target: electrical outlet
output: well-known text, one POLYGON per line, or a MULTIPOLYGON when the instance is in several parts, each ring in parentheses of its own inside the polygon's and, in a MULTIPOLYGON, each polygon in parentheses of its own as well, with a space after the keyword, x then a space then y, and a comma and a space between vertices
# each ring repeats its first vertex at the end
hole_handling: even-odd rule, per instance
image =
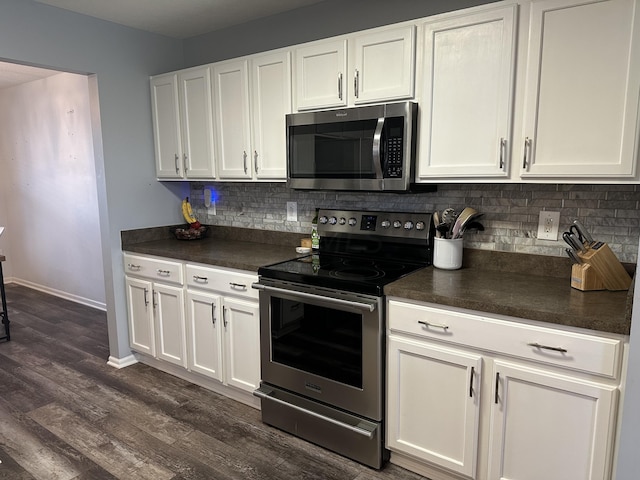
POLYGON ((541 240, 558 240, 559 222, 560 214, 559 212, 545 211, 541 211, 539 215, 539 220, 537 238, 541 240))
POLYGON ((213 216, 214 216, 217 214, 216 209, 216 201, 212 199, 210 202, 210 204, 207 208, 207 214, 213 216))
POLYGON ((297 221, 297 202, 287 202, 286 206, 287 210, 287 221, 297 221))

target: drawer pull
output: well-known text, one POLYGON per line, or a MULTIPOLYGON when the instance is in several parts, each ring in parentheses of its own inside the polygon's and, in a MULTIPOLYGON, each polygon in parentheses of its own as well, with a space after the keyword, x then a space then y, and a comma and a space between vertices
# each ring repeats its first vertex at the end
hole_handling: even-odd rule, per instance
POLYGON ((419 320, 418 323, 428 328, 428 327, 439 328, 443 329, 445 332, 448 331, 449 327, 448 325, 442 324, 438 324, 430 323, 426 321, 423 321, 419 320))
POLYGON ((157 269, 157 273, 160 275, 168 276, 172 273, 169 270, 157 269))
POLYGON ((527 345, 535 348, 549 350, 558 352, 563 353, 567 353, 568 351, 567 349, 560 347, 556 347, 543 345, 536 342, 532 343, 528 343, 527 345))
POLYGON ((130 270, 134 270, 138 271, 142 268, 141 267, 140 265, 131 264, 133 263, 128 263, 127 265, 130 270))
POLYGON ((193 280, 196 282, 200 282, 207 283, 208 281, 208 277, 202 277, 197 275, 193 275, 193 280))
POLYGON ((233 283, 235 282, 230 282, 229 284, 231 288, 239 288, 245 290, 247 289, 247 285, 243 284, 233 283))

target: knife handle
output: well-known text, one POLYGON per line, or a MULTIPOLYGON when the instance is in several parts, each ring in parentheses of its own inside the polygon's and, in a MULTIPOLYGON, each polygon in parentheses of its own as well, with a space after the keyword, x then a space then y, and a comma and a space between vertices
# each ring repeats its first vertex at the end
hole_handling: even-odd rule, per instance
POLYGON ((588 231, 579 220, 578 221, 577 219, 573 221, 573 224, 576 228, 578 232, 590 246, 593 242, 594 244, 594 239, 588 231))

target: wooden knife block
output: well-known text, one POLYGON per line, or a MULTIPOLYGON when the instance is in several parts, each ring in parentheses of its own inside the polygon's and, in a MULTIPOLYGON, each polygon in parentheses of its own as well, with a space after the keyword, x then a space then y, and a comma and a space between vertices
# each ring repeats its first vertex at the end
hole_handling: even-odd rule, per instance
POLYGON ((571 281, 571 287, 582 291, 603 290, 605 289, 604 283, 593 267, 587 263, 580 264, 572 264, 571 281))
MULTIPOLYGON (((607 290, 628 290, 632 282, 632 279, 610 248, 606 243, 598 242, 587 249, 585 253, 579 252, 577 254, 582 261, 584 265, 589 265, 607 290)), ((573 268, 572 270, 572 287, 573 285, 573 268)), ((587 276, 592 275, 587 272, 587 276)), ((591 280, 592 285, 595 280, 591 280)))

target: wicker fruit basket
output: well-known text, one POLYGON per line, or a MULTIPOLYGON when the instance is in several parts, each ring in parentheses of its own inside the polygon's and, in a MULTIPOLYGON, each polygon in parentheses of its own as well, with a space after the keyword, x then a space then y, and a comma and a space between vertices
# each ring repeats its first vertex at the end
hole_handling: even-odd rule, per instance
POLYGON ((193 228, 188 225, 182 227, 176 227, 172 230, 177 240, 195 240, 199 239, 204 238, 206 234, 207 228, 206 226, 201 226, 198 228, 193 228))

